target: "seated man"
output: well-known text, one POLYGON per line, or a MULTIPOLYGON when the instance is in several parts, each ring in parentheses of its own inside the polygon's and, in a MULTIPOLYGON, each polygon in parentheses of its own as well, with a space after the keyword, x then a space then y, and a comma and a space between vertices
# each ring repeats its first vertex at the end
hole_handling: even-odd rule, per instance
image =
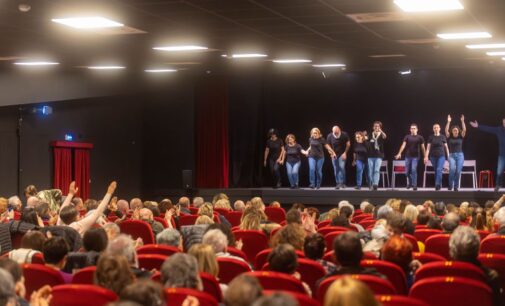
POLYGON ((183 246, 181 237, 180 233, 176 229, 168 228, 163 230, 163 231, 156 235, 156 240, 157 244, 171 246, 179 248, 182 252, 183 246))
POLYGON ((452 213, 447 213, 443 218, 441 224, 441 228, 442 226, 443 233, 450 234, 459 226, 460 219, 458 215, 455 213, 450 212, 452 213))
POLYGON ((154 236, 155 236, 162 232, 164 228, 162 224, 159 222, 154 220, 154 218, 153 214, 151 210, 147 208, 142 208, 139 212, 139 216, 140 220, 145 222, 149 224, 153 232, 154 236))
POLYGON ((69 252, 69 247, 67 243, 64 238, 60 237, 52 237, 45 241, 43 245, 43 253, 45 262, 47 266, 56 270, 59 271, 62 276, 65 283, 71 283, 72 278, 72 274, 66 273, 61 270, 66 266, 67 256, 69 252))
POLYGON ((118 256, 124 256, 127 260, 133 273, 135 274, 136 278, 151 278, 151 272, 143 269, 139 269, 137 255, 135 248, 135 243, 130 236, 124 234, 120 234, 119 236, 109 242, 106 249, 104 253, 109 255, 118 256))
POLYGON ((212 246, 217 258, 221 257, 230 258, 245 262, 243 258, 236 256, 230 255, 232 254, 225 252, 228 245, 228 240, 226 236, 222 231, 218 229, 213 229, 215 230, 210 230, 206 232, 203 236, 202 241, 203 244, 207 244, 212 246))
POLYGON ((196 258, 190 255, 182 253, 178 253, 171 256, 165 261, 161 267, 161 281, 165 288, 186 288, 199 290, 203 290, 203 285, 198 272, 198 264, 196 258))

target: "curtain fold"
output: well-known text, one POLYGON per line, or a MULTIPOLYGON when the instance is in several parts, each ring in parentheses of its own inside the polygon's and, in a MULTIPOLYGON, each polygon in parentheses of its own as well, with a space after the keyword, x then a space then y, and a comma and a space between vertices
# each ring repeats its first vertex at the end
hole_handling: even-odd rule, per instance
POLYGON ((79 193, 80 197, 84 200, 88 199, 90 192, 90 150, 84 149, 74 149, 74 174, 76 185, 79 189, 79 193))
POLYGON ((65 195, 68 193, 68 189, 69 185, 72 180, 72 151, 70 148, 66 148, 54 147, 54 176, 53 187, 56 189, 60 189, 65 195))
POLYGON ((229 167, 228 126, 228 83, 223 77, 209 77, 202 80, 197 84, 195 100, 196 126, 196 185, 200 188, 227 188, 229 184, 228 172, 229 167))

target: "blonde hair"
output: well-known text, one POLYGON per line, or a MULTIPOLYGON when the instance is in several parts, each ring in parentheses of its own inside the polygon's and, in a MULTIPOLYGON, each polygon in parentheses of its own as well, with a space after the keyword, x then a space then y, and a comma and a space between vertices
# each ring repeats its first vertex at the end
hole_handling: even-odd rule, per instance
POLYGON ((400 210, 401 200, 397 199, 392 199, 389 203, 389 205, 394 211, 399 212, 400 210))
POLYGON ((198 210, 198 215, 201 216, 207 216, 212 219, 213 217, 213 209, 211 205, 207 204, 203 204, 198 210))
POLYGON ((255 197, 250 200, 251 206, 252 207, 259 210, 263 211, 265 207, 265 205, 261 197, 255 197))
POLYGON ((278 201, 274 201, 270 203, 269 207, 281 208, 281 206, 279 202, 278 201))
POLYGON ((412 204, 410 204, 406 206, 404 212, 404 217, 409 220, 413 222, 417 220, 418 211, 416 207, 412 204))
POLYGON ((4 213, 7 209, 8 205, 8 200, 6 198, 0 197, 0 213, 4 213))
POLYGON ((219 193, 217 194, 213 197, 212 204, 214 204, 218 201, 222 199, 224 199, 229 200, 228 196, 224 193, 219 193))
POLYGON ((214 222, 211 218, 206 215, 200 215, 197 219, 196 218, 195 225, 197 225, 208 224, 206 225, 214 224, 214 222))
POLYGON ((214 204, 214 208, 217 208, 231 210, 231 206, 229 200, 227 199, 220 199, 214 204))
POLYGON ((289 138, 292 138, 295 144, 296 142, 296 138, 294 134, 288 134, 285 139, 285 142, 287 145, 289 138))
POLYGON ((219 268, 213 247, 208 244, 197 243, 199 244, 195 244, 189 249, 188 254, 193 256, 197 259, 198 267, 199 272, 207 273, 217 278, 219 273, 219 268))
POLYGON ((241 218, 240 229, 243 230, 260 230, 261 228, 261 221, 262 217, 259 211, 254 209, 252 209, 245 213, 243 214, 241 218))
POLYGON ((320 137, 321 135, 321 134, 320 130, 316 127, 315 127, 313 128, 312 128, 310 132, 310 136, 312 137, 312 134, 315 133, 319 135, 320 137))
POLYGON ((338 208, 334 208, 329 211, 328 212, 326 215, 326 220, 332 220, 336 217, 339 216, 339 210, 338 208))
POLYGON ((379 306, 380 304, 376 300, 373 293, 365 284, 358 280, 354 279, 350 276, 346 276, 333 282, 326 293, 324 300, 324 306, 379 306))

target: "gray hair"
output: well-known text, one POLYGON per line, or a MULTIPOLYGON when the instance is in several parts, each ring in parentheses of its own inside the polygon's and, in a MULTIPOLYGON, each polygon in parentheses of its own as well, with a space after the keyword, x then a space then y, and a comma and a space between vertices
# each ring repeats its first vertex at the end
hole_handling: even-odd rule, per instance
POLYGON ((16 295, 15 290, 15 286, 14 281, 12 276, 9 272, 2 268, 0 268, 0 304, 3 305, 7 305, 11 299, 15 298, 16 295))
POLYGON ((181 236, 179 232, 175 229, 168 228, 166 229, 165 229, 161 232, 157 234, 156 239, 157 243, 160 244, 177 247, 180 245, 181 240, 181 236))
POLYGON ((390 214, 393 213, 393 209, 391 206, 387 205, 382 205, 377 211, 377 219, 387 219, 390 214))
POLYGON ((362 201, 360 204, 360 210, 363 211, 365 210, 366 206, 370 205, 370 202, 366 201, 362 201))
POLYGON ((22 204, 22 203, 19 197, 17 196, 11 196, 8 200, 8 204, 12 206, 12 207, 21 208, 22 204))
POLYGON ((198 208, 203 205, 205 201, 204 200, 202 197, 195 197, 193 200, 193 206, 197 208, 198 208))
POLYGON ((449 243, 449 251, 450 255, 454 260, 467 261, 476 261, 479 252, 480 242, 480 237, 476 230, 468 226, 460 226, 455 229, 450 238, 449 243))
POLYGON ((441 225, 442 229, 446 232, 451 233, 459 226, 460 219, 458 215, 455 213, 447 213, 443 218, 441 225))
POLYGON ((118 236, 120 234, 120 230, 119 226, 115 223, 111 222, 104 224, 103 228, 106 232, 111 233, 114 238, 118 236))
POLYGON ((125 199, 120 199, 117 203, 118 210, 123 214, 127 214, 129 209, 129 205, 128 201, 124 200, 125 199))
POLYGON ((340 209, 345 206, 350 207, 352 211, 352 214, 354 214, 354 207, 350 202, 346 200, 343 200, 339 202, 338 207, 340 209))
POLYGON ((40 199, 38 197, 34 196, 30 196, 27 200, 27 205, 25 206, 30 207, 34 208, 37 207, 40 201, 40 199))
POLYGON ((234 202, 234 210, 237 211, 243 211, 245 209, 245 205, 243 201, 242 200, 238 200, 234 202))
POLYGON ((503 207, 496 211, 496 212, 493 216, 493 220, 494 222, 499 224, 500 227, 505 226, 505 207, 503 207))
POLYGON ((213 229, 205 233, 202 239, 202 243, 205 244, 211 245, 214 250, 215 253, 223 252, 225 251, 227 246, 228 246, 228 241, 227 237, 221 230, 217 229, 213 229))
POLYGON ((130 235, 121 234, 109 242, 106 251, 107 254, 118 256, 124 256, 128 261, 132 265, 136 267, 138 266, 137 258, 136 253, 134 241, 132 239, 130 235))
POLYGON ((165 288, 187 288, 201 290, 202 288, 201 280, 199 277, 198 264, 195 257, 184 253, 176 253, 165 260, 165 261, 161 267, 161 279, 165 288))

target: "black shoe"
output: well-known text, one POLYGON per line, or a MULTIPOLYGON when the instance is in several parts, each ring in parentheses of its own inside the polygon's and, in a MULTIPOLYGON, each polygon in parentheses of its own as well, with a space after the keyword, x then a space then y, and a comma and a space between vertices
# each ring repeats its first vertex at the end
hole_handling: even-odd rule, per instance
POLYGON ((409 189, 413 187, 411 185, 407 185, 406 189, 409 189))
POLYGON ((342 184, 341 183, 340 188, 344 189, 348 187, 344 184, 342 184))
POLYGON ((436 185, 435 188, 436 191, 438 191, 442 188, 441 187, 440 185, 436 185))
POLYGON ((452 187, 448 187, 448 191, 452 191, 452 187))
POLYGON ((360 190, 361 188, 361 186, 355 186, 354 190, 355 189, 356 190, 360 190))
POLYGON ((417 191, 417 187, 413 187, 413 190, 416 191, 417 191))
POLYGON ((309 188, 311 189, 315 189, 315 186, 314 185, 310 185, 309 188))
POLYGON ((499 192, 500 187, 498 186, 497 185, 494 189, 494 192, 499 192))
POLYGON ((378 190, 378 186, 377 185, 373 185, 373 190, 376 191, 378 190))
POLYGON ((319 190, 320 188, 320 186, 317 186, 316 189, 319 190))
POLYGON ((458 192, 459 190, 456 186, 454 189, 455 192, 458 192))
POLYGON ((340 185, 336 185, 335 189, 337 190, 340 189, 340 185))

